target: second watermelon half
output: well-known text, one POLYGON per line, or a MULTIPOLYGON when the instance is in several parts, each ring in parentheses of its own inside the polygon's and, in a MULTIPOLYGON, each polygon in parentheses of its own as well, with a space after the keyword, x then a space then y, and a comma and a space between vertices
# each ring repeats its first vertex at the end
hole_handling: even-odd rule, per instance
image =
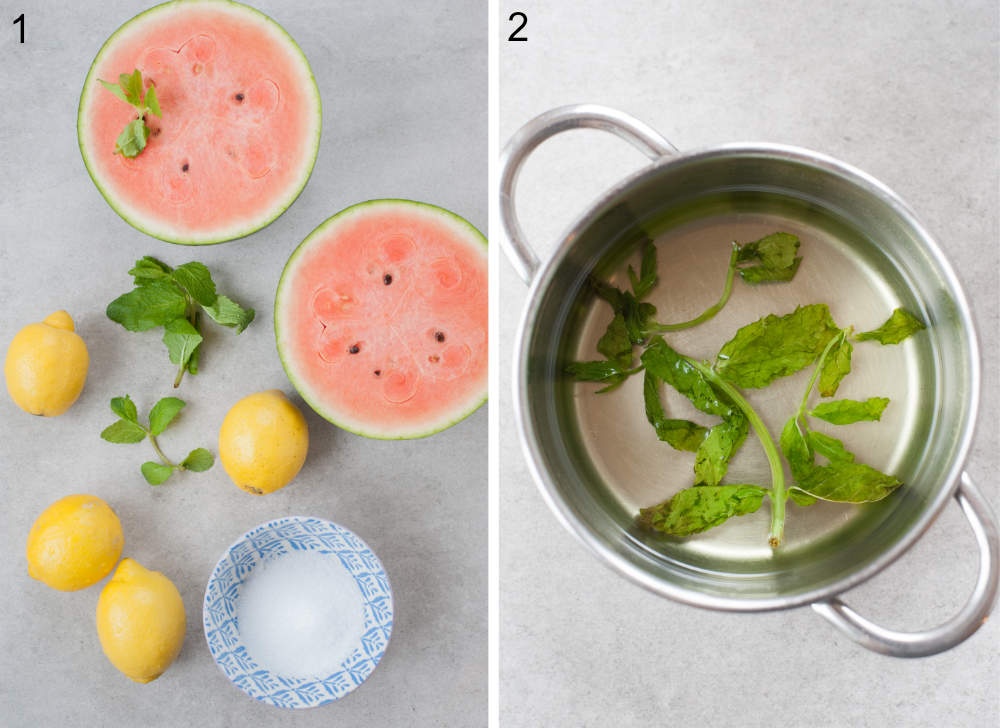
POLYGON ((300 244, 288 261, 278 285, 275 306, 275 326, 278 352, 289 378, 304 399, 321 416, 351 432, 378 439, 407 439, 427 436, 455 424, 476 410, 486 400, 488 363, 488 305, 487 242, 480 232, 464 219, 439 207, 407 200, 376 200, 349 207, 325 221, 300 244))

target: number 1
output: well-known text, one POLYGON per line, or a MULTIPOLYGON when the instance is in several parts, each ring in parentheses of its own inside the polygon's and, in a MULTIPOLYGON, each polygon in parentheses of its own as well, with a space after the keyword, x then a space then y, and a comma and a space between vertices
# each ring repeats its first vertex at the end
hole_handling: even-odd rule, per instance
POLYGON ((21 13, 13 22, 14 25, 20 25, 20 43, 24 45, 24 13, 21 13))

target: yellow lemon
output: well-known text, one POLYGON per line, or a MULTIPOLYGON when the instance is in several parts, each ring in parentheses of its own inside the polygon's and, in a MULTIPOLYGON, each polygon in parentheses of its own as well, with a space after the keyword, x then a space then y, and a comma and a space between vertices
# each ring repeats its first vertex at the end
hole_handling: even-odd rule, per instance
POLYGON ((63 591, 75 591, 92 585, 109 574, 121 555, 124 541, 120 520, 108 504, 94 495, 69 495, 50 505, 35 521, 28 536, 26 547, 29 575, 55 589, 63 591))
POLYGON ((124 558, 102 591, 97 606, 96 619, 98 635, 103 651, 113 665, 126 676, 139 683, 148 683, 161 675, 179 654, 185 636, 186 618, 182 598, 175 585, 163 574, 149 570, 130 558, 124 558))
POLYGON ((8 392, 16 404, 25 411, 35 415, 54 416, 62 414, 76 401, 84 386, 89 363, 89 355, 83 339, 75 333, 73 319, 64 311, 57 311, 46 318, 43 322, 28 324, 16 334, 7 351, 5 363, 5 375, 8 392))
POLYGON ((296 476, 305 461, 308 448, 308 431, 306 422, 300 411, 278 389, 248 395, 233 406, 224 418, 219 437, 219 455, 226 472, 236 485, 253 494, 262 495, 282 488, 296 476))

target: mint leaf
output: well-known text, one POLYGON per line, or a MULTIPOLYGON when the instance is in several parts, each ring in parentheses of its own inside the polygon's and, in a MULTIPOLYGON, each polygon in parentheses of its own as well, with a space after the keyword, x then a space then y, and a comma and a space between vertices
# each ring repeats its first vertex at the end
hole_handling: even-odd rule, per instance
POLYGON ((799 489, 792 487, 787 492, 787 497, 800 507, 806 507, 815 504, 818 499, 799 489))
POLYGON ((111 399, 110 405, 112 412, 122 419, 135 423, 137 423, 137 410, 135 404, 127 394, 123 397, 116 397, 111 399))
POLYGON ((183 468, 196 472, 202 472, 207 470, 213 466, 214 459, 211 453, 202 447, 191 451, 182 463, 183 468))
POLYGON ((779 442, 781 450, 789 464, 794 478, 799 481, 808 476, 814 466, 814 454, 811 445, 798 421, 798 416, 793 416, 786 423, 781 434, 779 442))
POLYGON ((736 410, 721 423, 712 427, 699 445, 694 465, 695 485, 718 485, 727 473, 729 460, 744 442, 748 433, 748 423, 746 418, 736 410))
POLYGON ((658 378, 666 382, 691 401, 696 408, 703 412, 724 417, 728 416, 733 410, 729 402, 717 392, 711 383, 683 357, 671 348, 660 336, 651 339, 648 347, 641 357, 642 364, 658 378))
POLYGON ((125 91, 117 84, 112 83, 99 79, 98 78, 99 83, 121 100, 127 103, 130 103, 125 91))
POLYGON ((840 440, 820 432, 809 431, 808 435, 809 443, 815 452, 825 457, 832 462, 854 462, 855 458, 854 454, 848 451, 840 440))
POLYGON ((835 394, 841 381, 851 370, 851 360, 853 348, 845 335, 829 354, 823 364, 819 377, 818 388, 821 396, 830 397, 835 394))
POLYGON ((139 154, 145 147, 150 132, 143 119, 135 119, 127 124, 116 140, 115 153, 119 153, 128 158, 133 158, 139 154))
POLYGON ((566 372, 571 375, 579 381, 603 381, 632 373, 634 370, 626 369, 611 361, 590 361, 588 362, 573 362, 566 366, 566 372))
POLYGON ((184 316, 187 309, 187 300, 182 291, 174 284, 167 280, 152 280, 147 284, 139 287, 117 298, 107 306, 106 316, 131 331, 143 331, 164 325, 170 321, 184 316))
POLYGON ((144 101, 145 107, 151 112, 161 119, 162 117, 156 94, 155 86, 151 85, 148 90, 144 101))
POLYGON ((764 387, 777 378, 795 373, 817 360, 832 337, 841 332, 833 321, 826 304, 812 304, 798 307, 792 313, 779 317, 772 314, 739 329, 734 337, 724 345, 717 356, 716 371, 725 379, 742 388, 755 388, 764 387))
POLYGON ((629 368, 632 360, 632 344, 627 331, 623 315, 617 312, 612 320, 607 329, 597 343, 597 350, 609 360, 625 368, 629 368))
POLYGON ((644 396, 647 419, 654 428, 659 439, 669 444, 676 449, 694 452, 698 450, 708 432, 708 428, 687 420, 673 419, 667 417, 661 402, 659 392, 659 379, 647 369, 644 376, 644 396))
POLYGON ((879 397, 873 397, 863 401, 844 399, 821 403, 811 410, 809 414, 832 424, 839 425, 849 424, 861 421, 879 421, 882 414, 889 402, 889 398, 879 397))
POLYGON ((155 258, 151 256, 145 256, 141 259, 136 261, 135 265, 128 273, 134 277, 135 286, 141 285, 149 281, 165 278, 169 278, 172 269, 168 266, 155 258))
POLYGON ((802 259, 796 255, 800 244, 798 236, 783 232, 776 232, 754 241, 738 245, 737 264, 754 261, 759 262, 759 265, 740 268, 739 272, 744 281, 751 284, 772 281, 788 281, 793 278, 802 259))
POLYGON ((174 387, 179 386, 182 376, 187 369, 191 358, 203 340, 203 338, 189 321, 182 317, 166 323, 163 337, 163 341, 168 350, 170 361, 175 364, 179 365, 179 370, 174 382, 174 387))
POLYGON ((124 93, 126 101, 134 106, 139 107, 142 102, 142 82, 140 70, 135 69, 132 74, 120 74, 119 79, 119 84, 124 93))
POLYGON ((162 434, 171 422, 185 405, 186 403, 178 398, 174 397, 166 397, 158 401, 151 410, 149 415, 150 425, 150 433, 155 436, 162 434))
MULTIPOLYGON (((194 347, 191 353, 187 366, 187 371, 193 375, 198 374, 198 367, 202 345, 201 342, 194 347)), ((201 325, 201 317, 200 312, 195 312, 193 328, 200 336, 202 332, 201 325)))
POLYGON ((130 444, 142 441, 146 436, 146 431, 136 423, 125 419, 121 419, 103 430, 100 435, 102 439, 115 444, 130 444))
POLYGON ((630 264, 628 268, 628 273, 635 298, 641 301, 656 284, 658 280, 657 271, 657 250, 655 245, 647 239, 643 246, 640 267, 640 273, 638 277, 630 264))
POLYGON ((851 462, 833 462, 826 466, 814 468, 806 477, 800 480, 798 484, 801 489, 819 499, 838 502, 861 503, 882 500, 902 483, 893 476, 887 475, 867 465, 851 462))
POLYGON ((197 302, 204 307, 212 306, 216 301, 216 288, 208 268, 200 262, 193 261, 177 267, 171 274, 172 278, 197 302))
POLYGON ((655 506, 641 509, 638 521, 641 526, 673 536, 685 536, 701 532, 719 525, 732 517, 753 513, 761 507, 764 495, 768 493, 767 489, 754 485, 717 485, 693 487, 679 491, 669 500, 655 506))
POLYGON ((166 481, 171 475, 174 469, 170 466, 152 461, 146 461, 141 466, 141 471, 147 482, 151 485, 159 485, 166 481))
POLYGON ((254 319, 255 315, 254 309, 244 309, 226 296, 219 294, 212 305, 203 308, 213 320, 222 325, 235 329, 237 334, 242 333, 254 319))
POLYGON ((884 345, 895 344, 899 343, 918 331, 927 327, 919 318, 902 308, 896 308, 888 320, 877 329, 859 334, 855 337, 857 341, 875 340, 884 345))

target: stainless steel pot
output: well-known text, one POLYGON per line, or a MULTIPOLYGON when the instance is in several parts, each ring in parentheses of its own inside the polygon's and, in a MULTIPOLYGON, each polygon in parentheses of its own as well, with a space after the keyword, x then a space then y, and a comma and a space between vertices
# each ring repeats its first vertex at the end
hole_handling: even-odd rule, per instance
MULTIPOLYGON (((977 337, 964 292, 936 242, 896 194, 867 174, 829 157, 803 149, 769 144, 731 144, 682 154, 650 127, 613 109, 585 105, 557 108, 527 123, 508 143, 501 162, 500 209, 506 255, 530 288, 519 330, 514 361, 515 411, 523 449, 535 481, 556 517, 605 563, 652 592, 692 605, 730 611, 774 610, 808 604, 848 636, 869 649, 904 658, 944 651, 966 639, 984 622, 994 604, 998 583, 998 538, 995 517, 962 467, 969 449, 979 403, 980 367, 977 337), (710 337, 717 347, 721 328, 738 326, 789 303, 810 303, 825 293, 837 301, 836 320, 881 322, 894 303, 918 310, 929 324, 918 344, 880 348, 873 364, 845 379, 875 395, 891 391, 901 403, 889 426, 897 437, 868 442, 870 454, 902 476, 906 485, 884 501, 862 507, 821 504, 794 514, 798 529, 788 532, 785 546, 774 552, 762 543, 764 528, 751 515, 682 544, 643 533, 632 525, 635 505, 656 502, 637 482, 651 469, 665 475, 658 501, 686 484, 667 458, 680 459, 665 446, 646 447, 641 401, 629 401, 627 384, 621 396, 581 394, 563 373, 567 360, 586 355, 606 324, 587 302, 586 276, 620 270, 630 247, 641 238, 661 238, 661 282, 669 306, 700 299, 699 311, 715 300, 704 292, 722 281, 703 281, 696 268, 706 235, 772 226, 777 222, 803 236, 806 260, 791 288, 764 287, 728 304, 710 337), (872 623, 843 603, 837 596, 886 568, 921 536, 953 496, 965 513, 979 548, 979 571, 972 597, 955 617, 934 630, 901 634, 872 623), (612 188, 569 229, 543 264, 527 246, 514 210, 514 189, 523 161, 542 141, 563 131, 582 127, 602 129, 627 140, 652 159, 652 164, 612 188)), ((762 469, 752 452, 740 467, 752 473, 762 469)), ((772 432, 778 415, 764 416, 772 432)), ((698 349, 698 336, 686 343, 698 349)))

